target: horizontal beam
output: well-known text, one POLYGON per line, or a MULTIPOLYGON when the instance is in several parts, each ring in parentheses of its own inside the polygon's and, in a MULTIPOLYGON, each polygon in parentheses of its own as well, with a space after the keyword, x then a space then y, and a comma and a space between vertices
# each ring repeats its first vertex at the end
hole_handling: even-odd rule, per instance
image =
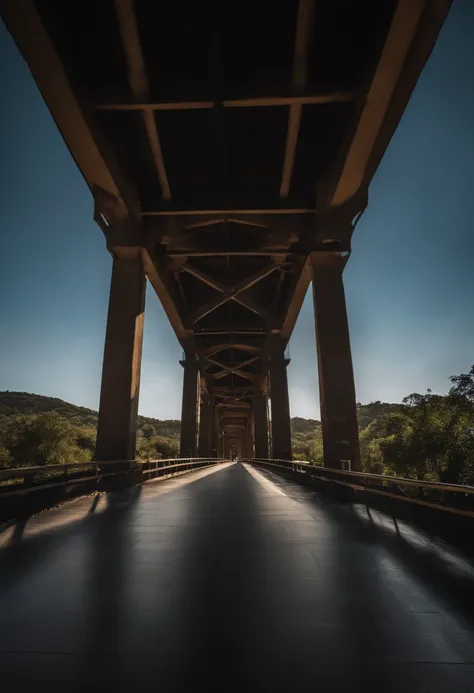
POLYGON ((399 0, 394 15, 366 100, 339 179, 331 201, 331 206, 337 206, 354 196, 365 181, 365 171, 392 97, 416 32, 417 27, 426 4, 426 0, 399 0))
POLYGON ((348 90, 309 95, 297 95, 235 99, 228 99, 220 102, 207 100, 199 101, 158 102, 124 103, 105 103, 96 105, 96 109, 104 111, 171 111, 194 110, 210 110, 218 106, 226 108, 287 107, 295 104, 302 105, 312 105, 349 102, 356 100, 361 96, 358 90, 348 90))
POLYGON ((315 214, 295 214, 290 220, 286 214, 280 216, 275 214, 270 215, 246 213, 242 216, 238 214, 228 214, 219 212, 215 214, 198 214, 194 217, 191 213, 181 217, 175 216, 156 216, 144 217, 142 222, 145 233, 161 239, 165 237, 169 238, 171 243, 174 238, 188 237, 193 238, 196 232, 212 230, 214 226, 232 223, 241 226, 247 226, 256 231, 260 229, 269 235, 267 245, 280 238, 279 233, 286 238, 291 238, 293 244, 303 233, 310 233, 315 230, 316 220, 315 214))
POLYGON ((209 209, 187 210, 173 210, 141 211, 141 217, 158 216, 178 216, 225 215, 280 215, 307 214, 315 215, 316 208, 275 208, 271 209, 209 209))
POLYGON ((195 330, 194 332, 195 336, 199 337, 214 336, 231 336, 235 335, 240 336, 253 336, 264 337, 268 334, 269 330, 263 328, 259 330, 244 330, 236 331, 235 329, 223 330, 195 330))
POLYGON ((213 391, 217 397, 224 397, 249 394, 254 390, 253 385, 245 384, 240 385, 236 386, 224 385, 220 383, 216 385, 213 391))
POLYGON ((224 350, 230 349, 234 349, 244 351, 251 353, 258 354, 262 353, 263 349, 259 347, 253 345, 249 345, 242 343, 236 343, 226 342, 198 350, 202 358, 204 358, 212 356, 224 350))
POLYGON ((242 251, 227 251, 214 252, 212 251, 202 252, 194 250, 184 250, 167 252, 167 256, 171 258, 194 257, 226 257, 230 256, 239 257, 271 257, 275 255, 285 255, 289 254, 288 246, 284 246, 282 245, 277 248, 273 247, 271 249, 258 251, 254 250, 242 251))

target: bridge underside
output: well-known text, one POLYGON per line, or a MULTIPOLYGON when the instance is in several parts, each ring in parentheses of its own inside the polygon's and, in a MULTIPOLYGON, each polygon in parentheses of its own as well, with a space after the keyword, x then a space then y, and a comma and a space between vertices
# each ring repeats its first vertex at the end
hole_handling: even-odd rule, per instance
POLYGON ((156 290, 185 353, 182 456, 243 454, 289 458, 291 453, 285 349, 310 281, 313 279, 325 463, 331 466, 359 465, 354 385, 342 277, 356 220, 366 206, 368 186, 433 45, 450 4, 449 0, 321 0, 200 2, 192 6, 142 0, 84 0, 78 4, 56 0, 2 0, 2 12, 93 195, 96 219, 104 232, 114 263, 99 423, 97 459, 133 458, 146 276, 156 290), (272 426, 269 438, 267 407, 270 397, 272 426))
POLYGON ((202 691, 344 692, 471 693, 474 688, 474 566, 448 546, 386 516, 361 506, 343 505, 271 474, 241 465, 224 465, 219 468, 106 496, 84 498, 21 523, 0 535, 0 666, 3 691, 106 691, 154 690, 179 692, 202 691))

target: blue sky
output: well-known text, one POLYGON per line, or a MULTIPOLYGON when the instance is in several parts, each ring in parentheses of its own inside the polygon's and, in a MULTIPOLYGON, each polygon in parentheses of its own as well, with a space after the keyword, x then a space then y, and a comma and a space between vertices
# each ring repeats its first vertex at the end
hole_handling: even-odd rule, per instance
MULTIPOLYGON (((368 208, 356 228, 352 256, 344 272, 358 401, 399 401, 410 392, 447 391, 451 374, 467 371, 474 362, 474 124, 474 1, 457 0, 399 127, 372 183, 368 208)), ((21 57, 4 28, 0 26, 0 86, 3 102, 0 117, 2 240, 0 256, 0 390, 20 390, 59 397, 77 404, 97 409, 111 263, 101 232, 93 221, 92 198, 62 140, 21 57)), ((147 291, 140 413, 161 418, 179 418, 182 370, 178 363, 182 351, 152 290, 147 291)), ((319 404, 313 315, 309 291, 290 344, 292 361, 289 367, 291 415, 319 417, 319 404)))

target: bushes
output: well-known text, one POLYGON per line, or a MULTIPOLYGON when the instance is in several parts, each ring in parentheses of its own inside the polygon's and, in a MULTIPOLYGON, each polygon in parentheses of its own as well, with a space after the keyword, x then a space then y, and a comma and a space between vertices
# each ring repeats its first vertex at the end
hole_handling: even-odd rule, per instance
POLYGON ((136 458, 143 461, 149 460, 160 459, 175 458, 179 456, 179 442, 177 438, 173 438, 166 436, 155 436, 149 437, 145 435, 137 437, 136 458))
POLYGON ((92 459, 90 432, 86 434, 81 427, 76 427, 56 412, 49 411, 36 414, 16 414, 2 419, 0 428, 3 452, 0 461, 5 466, 41 466, 49 464, 64 464, 70 462, 86 462, 92 459))
POLYGON ((469 373, 450 378, 453 386, 447 395, 433 395, 429 389, 425 395, 415 393, 406 397, 396 411, 378 416, 361 433, 361 453, 364 471, 450 483, 474 484, 474 366, 469 373))
MULTIPOLYGON (((455 483, 474 484, 474 365, 469 373, 451 377, 452 387, 447 395, 412 394, 400 404, 387 404, 379 402, 358 406, 362 467, 367 472, 455 483)), ((14 466, 58 464, 69 462, 86 462, 92 459, 95 447, 97 413, 58 400, 22 393, 0 393, 0 469, 14 466), (54 411, 46 411, 45 406, 52 403, 58 408, 54 411), (31 404, 33 411, 26 411, 31 404)), ((180 422, 175 420, 161 421, 139 416, 136 455, 139 460, 174 458, 179 455, 180 422)), ((323 464, 322 426, 318 421, 293 418, 292 431, 294 459, 305 460, 313 464, 323 464)))

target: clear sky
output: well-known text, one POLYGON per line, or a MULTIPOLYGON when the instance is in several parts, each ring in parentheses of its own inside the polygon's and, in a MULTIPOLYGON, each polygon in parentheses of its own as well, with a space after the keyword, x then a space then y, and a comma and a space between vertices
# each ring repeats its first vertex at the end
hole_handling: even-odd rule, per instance
MULTIPOLYGON (((456 0, 437 44, 371 186, 369 207, 358 224, 353 240, 353 252, 345 272, 345 280, 358 400, 365 403, 373 400, 398 401, 411 392, 446 392, 451 374, 468 371, 474 360, 474 1, 456 0)), ((102 233, 93 221, 92 198, 61 138, 22 59, 4 28, 0 26, 0 92, 3 102, 0 111, 0 180, 2 224, 0 260, 0 390, 18 390, 53 396, 97 409, 111 264, 102 233)), ((178 361, 182 352, 156 296, 148 289, 146 311, 140 413, 159 418, 179 418, 182 371, 178 361)), ((309 291, 290 344, 292 361, 289 367, 291 415, 319 417, 319 403, 313 313, 309 291)))

